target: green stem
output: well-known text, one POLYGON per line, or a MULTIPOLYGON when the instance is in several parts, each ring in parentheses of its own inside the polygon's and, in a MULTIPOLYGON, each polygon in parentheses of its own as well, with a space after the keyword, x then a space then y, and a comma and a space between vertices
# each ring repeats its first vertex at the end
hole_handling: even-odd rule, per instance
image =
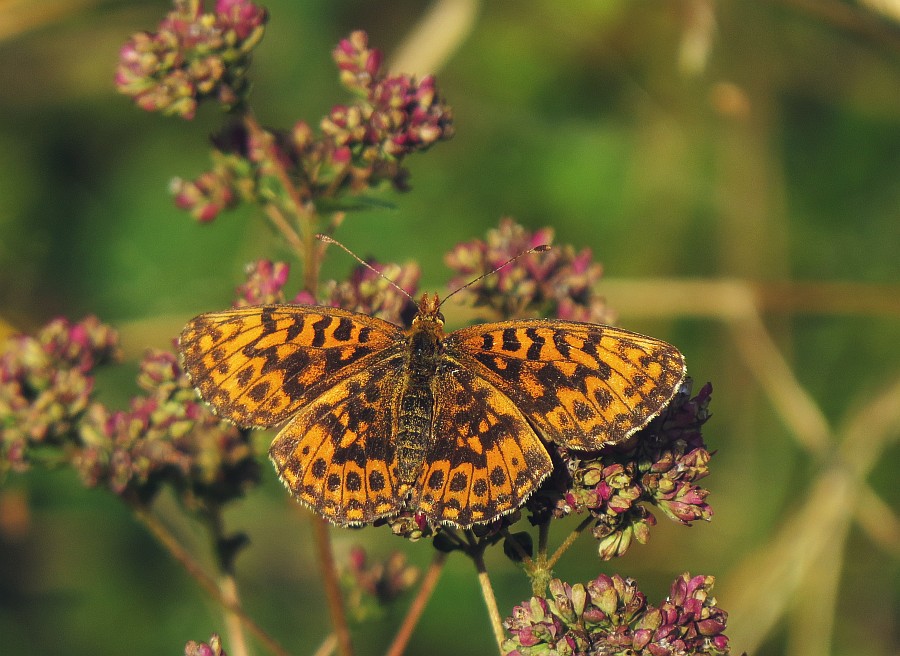
POLYGON ((539 523, 539 533, 538 550, 539 558, 542 560, 546 559, 549 537, 549 528, 550 526, 549 519, 539 523))
POLYGON ((265 209, 265 213, 277 230, 281 234, 296 253, 303 253, 303 243, 296 231, 292 228, 282 214, 280 209, 276 206, 272 204, 268 204, 265 209))
POLYGON ((471 531, 467 531, 470 546, 467 552, 472 559, 475 565, 481 590, 487 609, 489 618, 499 653, 502 655, 502 647, 505 637, 501 618, 492 586, 486 568, 484 557, 484 552, 487 545, 480 543, 471 531))
POLYGON ((335 634, 331 633, 323 640, 318 649, 314 652, 313 656, 331 656, 337 646, 337 638, 335 634))
POLYGON ((134 514, 145 526, 157 540, 200 586, 206 592, 221 605, 236 616, 245 627, 272 653, 278 656, 290 656, 289 652, 259 626, 244 610, 235 600, 226 598, 217 582, 207 574, 188 551, 183 547, 169 530, 153 515, 144 508, 131 504, 134 514))
POLYGON ((549 559, 547 562, 548 567, 552 568, 565 552, 575 541, 581 534, 595 519, 593 516, 588 516, 570 533, 549 559))
POLYGON ((237 582, 234 576, 234 559, 238 550, 226 546, 228 541, 225 534, 224 521, 220 505, 216 504, 205 508, 202 514, 206 521, 216 555, 216 560, 220 575, 218 579, 217 586, 221 596, 225 601, 224 608, 224 620, 228 642, 228 652, 234 656, 249 656, 247 641, 240 618, 230 609, 234 607, 240 607, 240 598, 238 592, 237 582))
MULTIPOLYGON (((282 164, 276 148, 272 142, 272 136, 260 125, 252 114, 248 112, 243 116, 243 122, 249 134, 260 144, 268 144, 267 160, 285 193, 290 200, 293 212, 298 218, 299 235, 288 223, 285 217, 277 209, 267 209, 267 215, 295 251, 303 260, 305 270, 309 266, 306 262, 315 261, 315 257, 310 260, 312 253, 310 246, 315 241, 313 221, 316 212, 302 195, 300 189, 293 183, 288 172, 282 164)), ((307 283, 311 280, 307 270, 303 280, 307 283)), ((306 288, 314 294, 314 288, 306 288)))

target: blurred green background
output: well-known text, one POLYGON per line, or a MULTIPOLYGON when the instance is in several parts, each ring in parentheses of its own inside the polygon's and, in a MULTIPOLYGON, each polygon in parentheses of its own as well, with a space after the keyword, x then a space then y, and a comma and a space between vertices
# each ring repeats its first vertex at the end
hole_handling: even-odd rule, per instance
MULTIPOLYGON (((387 195, 397 209, 350 215, 336 236, 363 257, 421 263, 424 288, 442 290, 448 276, 442 257, 457 242, 481 236, 507 214, 530 227, 553 226, 558 242, 591 248, 606 268, 605 294, 623 326, 665 338, 682 348, 696 382, 714 382, 713 418, 704 433, 716 454, 707 484, 716 513, 711 523, 682 529, 661 518, 649 541, 615 562, 601 563, 589 537, 561 561, 556 574, 574 584, 605 572, 633 576, 652 602, 662 599, 671 580, 683 571, 716 575, 719 604, 730 612, 733 653, 890 656, 900 653, 900 542, 897 432, 900 418, 900 3, 822 0, 626 2, 622 0, 482 2, 272 2, 267 35, 254 60, 254 110, 264 124, 287 127, 300 117, 313 122, 344 98, 328 53, 352 29, 366 29, 372 44, 419 72, 433 71, 456 116, 456 138, 408 161, 413 192, 387 195), (429 11, 441 12, 435 33, 422 28, 429 11), (858 477, 846 460, 866 462, 858 477)), ((222 118, 209 106, 191 123, 142 113, 112 89, 118 48, 134 31, 153 28, 170 6, 158 1, 33 0, 0 4, 0 316, 4 330, 31 330, 52 317, 95 314, 122 330, 126 362, 100 379, 100 398, 123 406, 132 393, 137 360, 147 346, 166 347, 190 315, 227 306, 248 260, 283 255, 261 218, 243 209, 202 227, 174 207, 166 187, 173 175, 192 178, 209 166, 206 138, 222 118)), ((84 489, 72 472, 33 472, 0 480, 0 654, 180 654, 185 641, 224 631, 221 612, 115 498, 84 489)), ((226 514, 230 529, 247 531, 253 543, 238 559, 238 581, 247 610, 294 654, 311 654, 330 630, 306 518, 290 504, 267 464, 264 484, 226 514)), ((411 654, 493 653, 492 638, 470 562, 452 557, 408 649, 411 654)), ((432 549, 371 530, 333 530, 339 560, 358 542, 378 556, 399 548, 424 568, 432 549)), ((487 561, 503 614, 531 594, 526 578, 497 552, 487 561)), ((353 629, 359 654, 382 654, 404 612, 403 601, 382 619, 353 629)), ((208 563, 202 531, 165 497, 159 515, 208 563)), ((334 251, 325 274, 344 276, 353 263, 334 251)))

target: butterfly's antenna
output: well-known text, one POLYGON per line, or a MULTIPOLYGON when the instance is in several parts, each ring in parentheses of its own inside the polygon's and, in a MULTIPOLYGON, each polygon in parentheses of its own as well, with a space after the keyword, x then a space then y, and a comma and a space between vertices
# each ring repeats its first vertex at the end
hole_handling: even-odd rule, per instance
POLYGON ((492 270, 483 274, 448 294, 440 303, 439 307, 450 298, 461 291, 471 286, 486 277, 494 274, 525 255, 532 253, 542 253, 550 250, 551 246, 548 244, 542 244, 521 252, 500 265, 496 267, 492 270))
POLYGON ((414 303, 416 303, 415 299, 395 282, 366 262, 340 242, 327 235, 319 233, 315 236, 320 241, 338 246, 362 265, 370 270, 386 281, 408 298, 414 303))

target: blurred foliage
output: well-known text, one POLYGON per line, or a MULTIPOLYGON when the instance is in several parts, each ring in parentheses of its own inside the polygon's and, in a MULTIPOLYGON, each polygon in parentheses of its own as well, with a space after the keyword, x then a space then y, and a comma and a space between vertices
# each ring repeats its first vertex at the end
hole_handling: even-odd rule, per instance
MULTIPOLYGON (((887 388, 896 387, 900 361, 900 259, 900 26, 854 2, 659 2, 523 0, 479 5, 471 30, 435 72, 456 117, 456 138, 409 163, 413 192, 386 196, 397 208, 351 214, 336 236, 363 257, 421 263, 424 288, 440 288, 448 276, 442 255, 510 215, 529 227, 553 226, 559 241, 592 248, 611 280, 669 277, 811 282, 805 299, 769 288, 767 324, 797 377, 832 425, 839 427, 887 388)), ((154 26, 169 2, 43 0, 0 7, 0 300, 2 330, 29 330, 60 314, 76 319, 91 313, 122 329, 127 364, 99 381, 105 399, 127 398, 139 355, 149 346, 166 347, 190 315, 227 306, 247 261, 273 256, 274 238, 261 218, 239 211, 203 227, 175 208, 166 188, 172 176, 191 177, 209 164, 205 136, 220 120, 204 107, 192 125, 139 112, 112 89, 118 48, 132 32, 154 26)), ((36 473, 4 480, 0 489, 0 654, 179 653, 185 642, 222 630, 220 611, 112 498, 82 488, 73 473, 36 473)), ((829 455, 810 456, 796 441, 741 359, 713 298, 696 299, 707 312, 672 312, 663 322, 629 315, 627 298, 609 297, 623 325, 664 337, 686 352, 693 377, 716 383, 716 409, 706 437, 719 452, 709 480, 714 521, 688 531, 664 526, 610 570, 636 577, 649 597, 661 598, 674 575, 687 570, 716 575, 718 601, 725 610, 754 580, 745 575, 748 556, 770 544, 801 503, 829 455)), ((415 28, 425 9, 420 3, 298 2, 271 0, 268 33, 254 61, 254 105, 261 122, 283 125, 320 116, 344 98, 328 55, 338 40, 358 27, 390 55, 415 28)), ((296 654, 310 653, 330 629, 308 544, 310 527, 266 468, 264 486, 230 511, 226 520, 253 540, 236 565, 244 602, 253 615, 296 654)), ((853 522, 836 565, 841 573, 834 605, 831 654, 897 654, 900 607, 896 530, 898 448, 894 440, 879 456, 868 482, 884 502, 881 543, 853 522)), ((410 653, 449 654, 492 643, 470 563, 451 558, 410 647, 410 653)), ((385 531, 333 531, 339 560, 359 541, 376 554, 402 547, 412 563, 425 566, 431 551, 394 540, 385 531)), ((812 612, 802 604, 772 599, 793 608, 753 650, 759 656, 799 652, 793 636, 812 612)), ((529 597, 527 581, 498 553, 489 553, 489 567, 503 611, 529 597)), ((602 570, 591 540, 556 569, 565 581, 590 581, 602 570)), ((359 654, 381 654, 404 609, 357 630, 359 654)), ((203 554, 199 531, 164 502, 158 512, 203 554)), ((344 277, 354 263, 334 250, 324 274, 344 277)), ((750 635, 752 627, 730 624, 736 635, 750 635)), ((805 596, 830 604, 811 586, 805 596)))

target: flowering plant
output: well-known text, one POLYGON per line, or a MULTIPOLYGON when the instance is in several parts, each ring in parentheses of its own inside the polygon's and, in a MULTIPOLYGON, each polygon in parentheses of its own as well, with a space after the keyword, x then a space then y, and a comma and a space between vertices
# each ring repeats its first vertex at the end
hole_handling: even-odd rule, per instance
MULTIPOLYGON (((265 33, 268 12, 249 0, 218 0, 209 12, 200 0, 177 0, 156 31, 136 34, 121 49, 115 85, 142 109, 191 120, 202 103, 218 103, 229 118, 213 139, 212 168, 191 181, 173 180, 174 204, 207 224, 238 204, 254 204, 283 238, 304 273, 299 290, 286 291, 291 262, 263 260, 250 264, 235 296, 234 307, 290 302, 347 308, 403 324, 410 318, 419 277, 417 264, 371 264, 356 268, 346 280, 321 281, 319 273, 327 245, 315 236, 333 233, 362 202, 385 185, 407 191, 405 159, 453 136, 453 116, 431 75, 421 79, 383 72, 381 54, 360 30, 341 40, 332 53, 341 82, 354 100, 333 107, 316 128, 301 119, 286 131, 261 126, 250 111, 250 62, 265 33)), ((343 654, 352 653, 340 586, 356 617, 372 616, 371 608, 392 602, 421 579, 420 590, 392 646, 395 654, 404 647, 449 553, 461 552, 475 563, 499 651, 505 654, 726 654, 725 615, 710 594, 712 577, 682 575, 659 607, 648 604, 633 582, 604 575, 587 584, 568 585, 552 577, 553 567, 580 534, 590 530, 602 560, 624 555, 634 542, 645 543, 656 520, 652 508, 679 524, 711 519, 712 511, 698 482, 707 475, 711 455, 701 438, 712 390, 707 383, 693 397, 689 378, 661 414, 627 442, 591 453, 552 447, 553 473, 517 512, 467 530, 432 526, 412 512, 377 522, 409 540, 430 539, 436 549, 432 567, 422 578, 400 555, 372 564, 364 551, 354 550, 342 576, 338 574, 324 525, 317 521, 316 542, 335 627, 334 640, 343 654), (528 574, 534 596, 502 621, 483 559, 486 549, 502 543, 505 553, 528 574), (583 518, 553 554, 548 551, 549 530, 570 514, 583 518), (528 530, 511 531, 524 515, 537 530, 537 544, 528 530)), ((0 353, 0 475, 54 463, 74 467, 88 487, 105 488, 120 498, 226 611, 232 644, 244 646, 241 626, 255 634, 273 654, 288 653, 243 610, 236 595, 235 558, 247 542, 243 534, 226 532, 222 510, 259 484, 261 471, 250 431, 221 420, 197 397, 173 350, 148 352, 141 363, 137 381, 142 391, 125 409, 110 409, 95 394, 95 370, 118 360, 118 339, 114 329, 90 317, 76 323, 56 319, 34 335, 9 338, 0 353), (204 520, 217 556, 218 577, 209 576, 153 515, 153 503, 163 489, 173 490, 185 510, 204 520)), ((517 255, 554 241, 551 228, 531 232, 507 217, 484 238, 457 245, 446 257, 461 303, 505 319, 539 314, 574 321, 610 322, 614 315, 595 290, 603 271, 589 250, 563 245, 504 264, 517 255), (476 285, 467 285, 474 277, 494 271, 476 285)), ((184 652, 190 656, 226 653, 216 634, 206 643, 188 642, 184 652)))

